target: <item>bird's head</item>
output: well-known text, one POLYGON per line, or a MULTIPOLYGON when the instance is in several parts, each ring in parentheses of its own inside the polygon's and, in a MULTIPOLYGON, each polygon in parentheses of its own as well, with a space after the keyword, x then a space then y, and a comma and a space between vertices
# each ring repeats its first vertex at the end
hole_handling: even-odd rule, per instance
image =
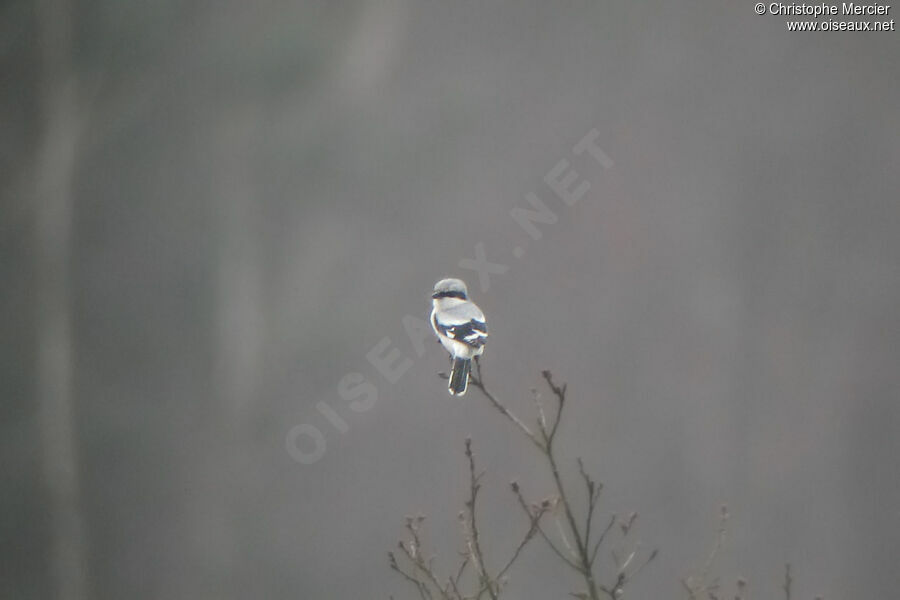
POLYGON ((462 280, 453 278, 447 278, 439 281, 435 284, 432 299, 451 298, 457 298, 463 300, 467 299, 467 288, 465 284, 462 280))

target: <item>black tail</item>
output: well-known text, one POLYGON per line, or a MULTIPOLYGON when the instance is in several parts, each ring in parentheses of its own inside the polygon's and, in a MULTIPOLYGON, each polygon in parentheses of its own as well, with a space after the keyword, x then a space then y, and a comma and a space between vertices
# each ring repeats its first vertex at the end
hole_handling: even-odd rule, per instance
POLYGON ((454 358, 449 381, 449 391, 451 395, 464 395, 467 389, 468 377, 472 360, 464 358, 454 358))

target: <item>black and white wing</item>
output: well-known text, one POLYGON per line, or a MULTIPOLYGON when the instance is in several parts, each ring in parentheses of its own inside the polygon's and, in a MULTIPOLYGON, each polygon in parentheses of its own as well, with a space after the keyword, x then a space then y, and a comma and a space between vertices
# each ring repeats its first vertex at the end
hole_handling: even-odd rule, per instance
POLYGON ((480 309, 471 302, 453 309, 436 313, 433 324, 436 330, 449 338, 475 348, 481 348, 485 343, 488 333, 484 316, 480 309))

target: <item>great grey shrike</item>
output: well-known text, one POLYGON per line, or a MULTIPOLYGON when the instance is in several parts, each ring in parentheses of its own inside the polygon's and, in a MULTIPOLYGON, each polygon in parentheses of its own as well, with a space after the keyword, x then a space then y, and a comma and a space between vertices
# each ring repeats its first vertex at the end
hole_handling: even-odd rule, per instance
POLYGON ((480 308, 469 300, 466 285, 462 280, 451 278, 439 280, 435 285, 432 296, 431 324, 439 340, 451 355, 452 363, 449 385, 450 395, 463 395, 466 391, 472 359, 482 355, 488 333, 484 315, 480 308))

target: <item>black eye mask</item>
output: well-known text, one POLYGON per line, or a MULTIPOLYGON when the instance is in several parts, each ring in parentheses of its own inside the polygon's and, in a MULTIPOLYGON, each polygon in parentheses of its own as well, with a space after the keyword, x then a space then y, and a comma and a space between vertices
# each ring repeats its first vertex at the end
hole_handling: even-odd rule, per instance
POLYGON ((443 291, 441 292, 435 292, 432 296, 433 299, 445 298, 449 297, 461 299, 466 300, 466 294, 460 291, 443 291))

